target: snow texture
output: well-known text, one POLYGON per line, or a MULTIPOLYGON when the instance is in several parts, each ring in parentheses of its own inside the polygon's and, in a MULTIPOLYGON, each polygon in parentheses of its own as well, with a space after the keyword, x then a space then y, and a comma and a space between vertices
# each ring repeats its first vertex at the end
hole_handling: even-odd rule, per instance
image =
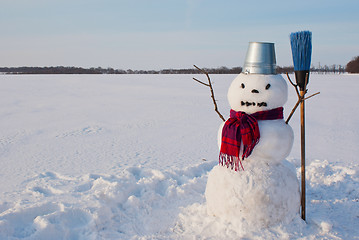
MULTIPOLYGON (((205 191, 209 173, 218 164, 217 131, 220 120, 214 112, 207 89, 191 80, 192 75, 42 75, 0 76, 0 239, 210 239, 356 239, 359 234, 359 178, 357 157, 359 153, 357 146, 359 135, 357 124, 359 120, 357 94, 359 86, 359 75, 312 75, 309 87, 310 92, 322 91, 320 95, 308 100, 306 107, 307 159, 307 222, 303 222, 297 214, 292 221, 263 228, 239 228, 231 222, 207 214, 205 191)), ((293 149, 280 168, 293 168, 299 178, 300 168, 299 117, 297 112, 290 122, 295 134, 293 149)), ((227 90, 235 75, 211 75, 222 114, 228 114, 230 108, 226 99, 227 90)), ((286 117, 296 101, 295 93, 291 88, 285 109, 286 117)))

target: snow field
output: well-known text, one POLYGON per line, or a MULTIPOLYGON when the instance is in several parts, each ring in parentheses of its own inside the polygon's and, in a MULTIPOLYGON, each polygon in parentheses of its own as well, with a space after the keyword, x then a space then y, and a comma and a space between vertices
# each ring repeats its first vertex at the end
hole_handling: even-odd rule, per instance
MULTIPOLYGON (((307 102, 307 224, 300 219, 299 213, 291 223, 274 225, 268 228, 246 229, 246 222, 242 222, 242 228, 207 214, 204 195, 209 172, 218 162, 217 129, 221 122, 213 111, 208 89, 192 81, 190 75, 76 76, 6 76, 0 75, 0 179, 0 239, 239 239, 356 239, 359 234, 359 166, 357 161, 359 133, 356 126, 359 119, 357 95, 356 90, 359 86, 359 75, 311 75, 310 92, 321 91, 320 95, 307 102)), ((234 75, 213 75, 215 90, 221 112, 227 116, 229 111, 226 94, 234 75)), ((295 165, 298 179, 300 175, 299 117, 297 112, 290 122, 295 134, 294 146, 287 160, 295 165)), ((297 99, 293 88, 284 110, 286 117, 297 99)))

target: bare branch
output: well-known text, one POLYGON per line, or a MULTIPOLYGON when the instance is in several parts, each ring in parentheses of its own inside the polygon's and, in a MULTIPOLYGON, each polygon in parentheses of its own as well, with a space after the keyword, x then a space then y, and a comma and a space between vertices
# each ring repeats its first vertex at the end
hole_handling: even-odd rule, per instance
POLYGON ((291 84, 295 89, 296 93, 298 97, 299 98, 300 98, 300 94, 298 89, 298 85, 293 83, 289 76, 288 71, 286 74, 288 79, 291 84))
POLYGON ((320 94, 320 92, 318 92, 316 93, 311 95, 303 99, 304 100, 306 100, 316 95, 320 94))
POLYGON ((207 72, 200 68, 195 65, 193 65, 196 69, 200 71, 208 77, 208 72, 207 72))
MULTIPOLYGON (((305 92, 306 94, 307 90, 306 88, 308 83, 309 73, 306 73, 305 82, 304 88, 306 92, 305 92)), ((304 97, 304 96, 303 95, 303 97, 304 97)))
POLYGON ((301 99, 298 99, 297 103, 296 103, 291 112, 286 121, 286 123, 287 125, 293 115, 296 109, 302 101, 301 99))
POLYGON ((194 66, 194 67, 204 74, 205 74, 208 80, 208 84, 205 83, 197 79, 194 78, 192 79, 204 85, 209 87, 210 88, 211 96, 214 106, 214 109, 215 111, 224 122, 225 120, 225 119, 219 111, 218 108, 215 98, 213 89, 211 81, 208 73, 195 65, 194 66))
POLYGON ((293 85, 295 88, 297 85, 293 83, 289 76, 288 71, 286 74, 288 79, 292 86, 293 85))
POLYGON ((195 78, 192 79, 200 83, 201 84, 205 85, 205 86, 209 87, 210 85, 203 82, 195 78))
POLYGON ((300 103, 314 96, 319 94, 321 92, 318 92, 309 96, 310 97, 305 97, 305 93, 306 94, 308 90, 306 88, 308 82, 308 78, 309 74, 306 74, 305 83, 305 90, 301 92, 303 93, 301 94, 299 93, 298 86, 297 84, 294 84, 290 78, 288 73, 286 73, 288 79, 291 84, 295 89, 296 93, 298 97, 298 99, 296 103, 288 117, 286 121, 286 123, 287 125, 289 121, 293 115, 300 103))

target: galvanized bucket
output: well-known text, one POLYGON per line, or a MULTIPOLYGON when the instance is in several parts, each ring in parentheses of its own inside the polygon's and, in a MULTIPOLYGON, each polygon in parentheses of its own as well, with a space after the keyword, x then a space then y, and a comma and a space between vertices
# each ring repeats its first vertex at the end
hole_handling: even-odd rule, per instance
POLYGON ((276 59, 275 52, 274 43, 262 42, 250 42, 247 52, 242 72, 248 74, 276 74, 276 59))

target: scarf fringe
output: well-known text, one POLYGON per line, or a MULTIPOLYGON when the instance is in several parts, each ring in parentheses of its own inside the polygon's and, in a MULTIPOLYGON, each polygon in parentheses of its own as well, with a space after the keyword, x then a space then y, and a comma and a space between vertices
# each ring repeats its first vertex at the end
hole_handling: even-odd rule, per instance
POLYGON ((243 164, 242 166, 242 161, 239 157, 233 156, 228 155, 223 153, 220 153, 219 158, 219 165, 226 166, 226 167, 232 169, 230 170, 240 171, 240 167, 244 172, 243 164))

